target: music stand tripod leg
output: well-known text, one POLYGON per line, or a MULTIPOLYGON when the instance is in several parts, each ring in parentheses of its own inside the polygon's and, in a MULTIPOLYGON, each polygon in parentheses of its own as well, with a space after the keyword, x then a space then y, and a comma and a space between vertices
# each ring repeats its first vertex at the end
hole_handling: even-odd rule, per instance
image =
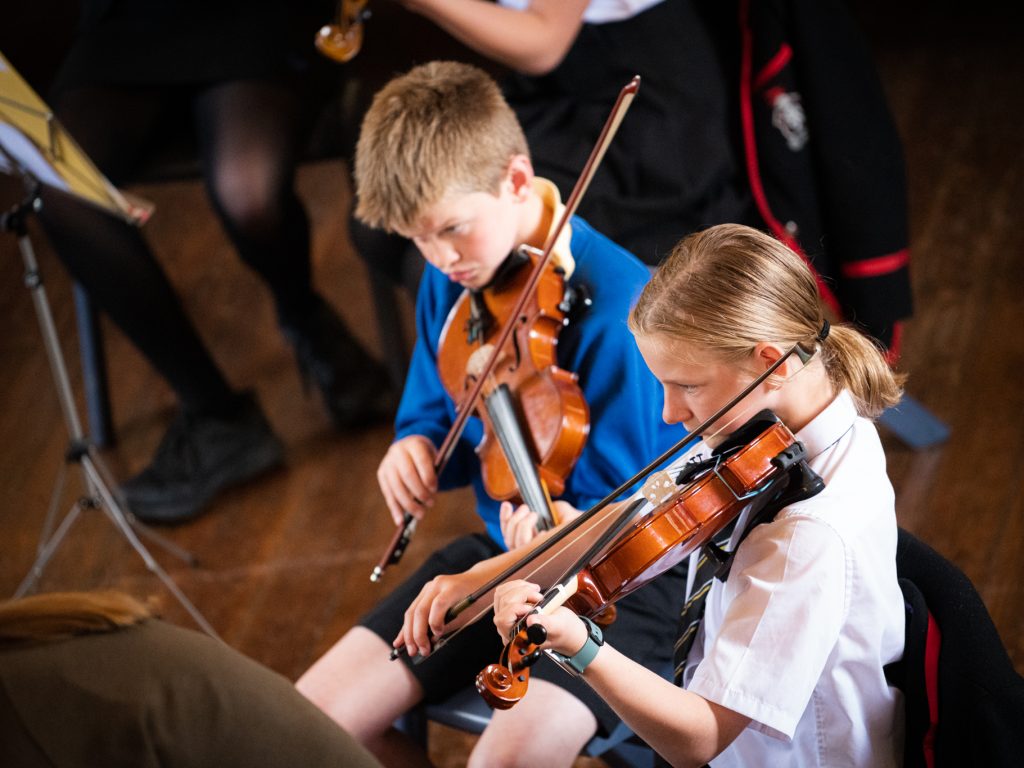
MULTIPOLYGON (((59 401, 70 440, 65 461, 79 465, 89 496, 75 503, 52 537, 46 538, 52 525, 54 500, 48 514, 36 560, 16 594, 22 596, 39 580, 46 565, 83 509, 99 507, 145 562, 148 569, 158 577, 204 631, 217 639, 217 633, 154 558, 135 533, 145 531, 146 536, 191 564, 195 564, 196 557, 153 532, 145 529, 115 497, 109 471, 95 454, 84 434, 75 405, 65 364, 42 279, 27 230, 26 221, 27 215, 41 206, 37 183, 25 179, 31 191, 22 203, 0 217, 0 229, 14 233, 17 237, 25 268, 25 284, 30 291, 57 391, 59 401)), ((59 486, 62 490, 65 478, 62 473, 59 486)))
POLYGON ((31 590, 42 576, 42 572, 59 545, 61 543, 82 510, 82 502, 76 502, 69 511, 58 528, 51 537, 47 538, 45 536, 41 538, 36 558, 28 573, 14 594, 15 598, 23 597, 31 590))
MULTIPOLYGON (((154 558, 135 533, 134 528, 142 525, 123 509, 104 482, 94 463, 94 457, 88 452, 80 458, 83 470, 93 483, 102 503, 101 507, 113 524, 117 527, 143 560, 149 570, 161 579, 169 591, 173 594, 201 628, 211 636, 217 638, 217 633, 154 558)), ((162 538, 151 532, 154 539, 162 538)), ((194 559, 187 551, 185 557, 194 559)))

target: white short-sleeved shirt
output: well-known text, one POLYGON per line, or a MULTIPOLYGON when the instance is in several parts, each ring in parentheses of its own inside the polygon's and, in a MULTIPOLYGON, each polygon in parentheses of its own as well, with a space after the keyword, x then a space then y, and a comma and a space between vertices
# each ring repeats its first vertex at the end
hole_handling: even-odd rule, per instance
MULTIPOLYGON (((694 693, 751 718, 750 724, 711 766, 861 766, 875 768, 900 765, 902 746, 901 695, 886 683, 882 666, 901 657, 904 644, 904 606, 894 566, 897 536, 893 490, 885 472, 885 457, 874 425, 857 415, 851 396, 845 391, 796 436, 807 449, 808 464, 824 479, 825 489, 816 496, 783 509, 772 522, 755 527, 737 552, 727 582, 715 581, 708 595, 704 620, 684 670, 683 685, 694 693)), ((737 538, 745 523, 746 511, 736 525, 737 538)), ((696 570, 697 553, 691 556, 691 574, 696 570)))
MULTIPOLYGON (((597 24, 624 20, 632 17, 665 0, 592 0, 584 12, 583 22, 597 24)), ((498 0, 500 5, 518 10, 523 10, 531 4, 532 0, 498 0)))

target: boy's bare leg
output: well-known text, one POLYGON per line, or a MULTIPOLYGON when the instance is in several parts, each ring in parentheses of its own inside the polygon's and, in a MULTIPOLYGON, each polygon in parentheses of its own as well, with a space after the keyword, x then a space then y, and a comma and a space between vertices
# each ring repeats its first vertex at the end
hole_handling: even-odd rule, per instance
MULTIPOLYGON (((420 685, 403 663, 389 661, 390 646, 368 629, 357 626, 347 633, 297 681, 296 688, 376 755, 386 765, 425 766, 430 764, 421 748, 392 727, 393 721, 419 703, 423 695, 420 685)), ((490 724, 481 736, 471 755, 469 765, 473 767, 530 766, 570 766, 597 729, 596 719, 587 707, 570 693, 546 681, 534 679, 530 684, 528 695, 509 711, 494 711, 490 724)))
POLYGON ((495 711, 489 724, 474 749, 468 765, 472 768, 498 768, 515 766, 525 768, 535 768, 542 765, 554 768, 571 766, 583 748, 596 732, 598 723, 591 711, 575 696, 547 681, 531 679, 527 696, 509 710, 495 711))
POLYGON ((394 720, 419 703, 423 695, 420 684, 402 662, 389 660, 391 646, 373 632, 357 625, 348 632, 296 682, 296 688, 379 758, 387 766, 430 766, 427 756, 419 746, 392 727, 394 720))

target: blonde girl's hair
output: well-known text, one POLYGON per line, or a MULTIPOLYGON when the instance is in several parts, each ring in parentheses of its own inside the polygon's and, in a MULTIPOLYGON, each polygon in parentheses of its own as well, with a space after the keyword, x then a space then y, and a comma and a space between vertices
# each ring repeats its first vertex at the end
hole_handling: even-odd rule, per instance
POLYGON ((356 151, 354 170, 357 197, 356 216, 370 226, 395 231, 410 231, 425 209, 441 201, 448 193, 498 192, 513 155, 529 155, 527 142, 517 119, 492 77, 477 67, 462 63, 440 61, 423 64, 390 81, 377 93, 363 121, 356 151))
POLYGON ((150 608, 129 595, 114 591, 50 593, 0 602, 0 646, 30 644, 67 639, 81 635, 108 632, 139 623, 152 616, 150 608))
POLYGON ((675 247, 643 291, 630 316, 629 327, 636 336, 657 336, 684 342, 715 353, 728 363, 747 360, 759 342, 774 342, 785 348, 800 344, 807 350, 816 348, 835 391, 850 390, 860 415, 873 419, 900 400, 903 377, 894 374, 878 346, 849 324, 832 325, 823 341, 818 341, 826 319, 814 276, 804 260, 775 238, 746 226, 725 223, 688 236, 675 247))

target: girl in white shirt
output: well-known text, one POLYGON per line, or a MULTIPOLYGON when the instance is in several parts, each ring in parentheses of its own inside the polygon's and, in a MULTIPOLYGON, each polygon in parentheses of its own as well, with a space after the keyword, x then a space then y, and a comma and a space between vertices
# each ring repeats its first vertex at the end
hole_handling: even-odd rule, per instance
MULTIPOLYGON (((737 550, 727 581, 713 581, 700 630, 682 669, 682 689, 636 665, 607 645, 600 646, 582 676, 640 736, 673 765, 754 766, 900 766, 902 727, 899 694, 886 683, 882 667, 903 655, 904 610, 895 570, 896 528, 893 491, 885 472, 885 457, 871 419, 900 398, 900 384, 872 343, 852 327, 827 325, 812 273, 797 255, 769 236, 741 225, 722 225, 688 237, 678 245, 644 291, 629 320, 646 363, 664 386, 664 419, 692 429, 725 405, 761 372, 798 344, 814 353, 806 363, 794 354, 719 422, 739 424, 764 407, 772 410, 806 447, 809 466, 826 482, 824 492, 784 508, 771 522, 754 527, 737 550)), ((567 608, 526 620, 545 625, 549 635, 544 647, 572 657, 587 643, 587 626, 567 608)), ((542 596, 537 586, 517 580, 500 587, 495 600, 495 622, 503 638, 542 596)), ((741 514, 732 545, 745 522, 741 514)))

